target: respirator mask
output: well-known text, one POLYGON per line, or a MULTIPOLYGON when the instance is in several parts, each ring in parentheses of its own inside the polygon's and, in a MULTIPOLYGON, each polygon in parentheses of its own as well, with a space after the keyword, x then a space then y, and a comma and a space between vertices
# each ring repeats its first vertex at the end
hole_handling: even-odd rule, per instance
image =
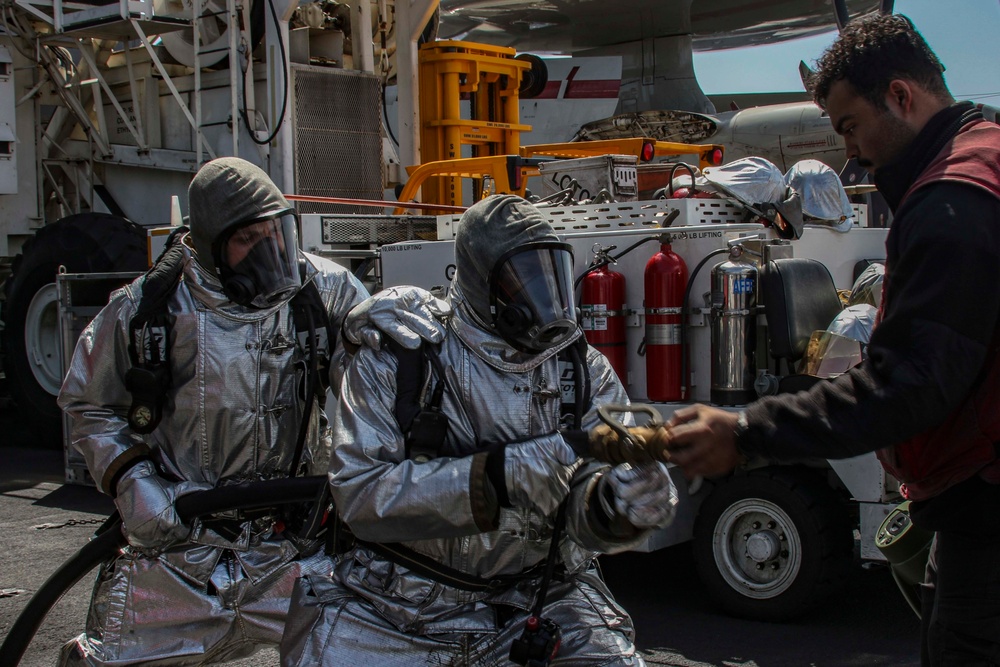
POLYGON ((213 244, 213 256, 225 294, 232 301, 242 306, 263 309, 268 308, 292 296, 302 286, 298 263, 297 218, 293 212, 287 212, 241 225, 231 232, 223 235, 213 244))
POLYGON ((539 241, 519 246, 501 256, 491 271, 489 279, 490 310, 493 328, 511 346, 523 352, 538 353, 557 347, 577 335, 578 329, 572 279, 573 256, 570 244, 555 241, 539 241))

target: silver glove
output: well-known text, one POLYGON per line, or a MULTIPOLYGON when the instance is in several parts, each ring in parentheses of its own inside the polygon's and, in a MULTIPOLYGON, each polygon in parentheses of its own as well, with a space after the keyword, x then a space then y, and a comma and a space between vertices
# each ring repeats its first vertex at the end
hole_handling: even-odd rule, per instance
POLYGON ((174 504, 177 498, 187 493, 212 487, 207 484, 197 484, 189 482, 171 483, 159 476, 150 462, 143 462, 132 468, 117 484, 117 495, 114 500, 122 519, 124 533, 129 544, 139 549, 158 550, 188 539, 191 529, 182 522, 175 509, 174 504))
POLYGON ((513 506, 532 508, 545 515, 551 514, 569 493, 571 480, 581 461, 571 447, 563 440, 562 436, 558 435, 507 445, 504 454, 504 472, 508 495, 513 506))
POLYGON ((363 344, 374 349, 380 349, 383 332, 405 348, 417 349, 423 341, 438 343, 445 337, 446 329, 443 319, 451 314, 451 306, 422 288, 410 286, 400 286, 381 291, 357 305, 348 313, 343 326, 343 332, 348 341, 357 345, 363 344))
POLYGON ((624 518, 637 529, 663 528, 671 523, 675 515, 678 502, 677 491, 671 479, 666 465, 660 462, 650 462, 637 465, 625 463, 615 466, 604 477, 614 504, 614 510, 617 515, 624 518))

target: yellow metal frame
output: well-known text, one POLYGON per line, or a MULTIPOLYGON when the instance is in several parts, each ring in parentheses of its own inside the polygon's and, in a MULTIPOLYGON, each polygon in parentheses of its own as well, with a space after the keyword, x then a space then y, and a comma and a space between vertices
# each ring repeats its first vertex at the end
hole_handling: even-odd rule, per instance
POLYGON ((606 155, 633 155, 640 159, 640 164, 644 163, 642 159, 643 149, 646 144, 653 144, 653 158, 658 158, 681 155, 698 155, 700 169, 716 165, 711 158, 715 150, 723 151, 723 146, 716 144, 690 144, 660 141, 642 138, 624 138, 617 139, 531 145, 522 147, 518 153, 523 157, 535 157, 546 156, 562 158, 579 158, 606 155))
MULTIPOLYGON (((513 48, 450 40, 430 42, 422 46, 418 54, 420 87, 421 153, 424 163, 461 158, 463 145, 471 145, 479 155, 518 155, 520 132, 530 131, 532 126, 519 123, 519 88, 523 72, 530 68, 530 63, 515 58, 517 52, 513 48), (471 119, 461 117, 462 95, 469 95, 472 101, 471 119)), ((425 200, 452 205, 461 204, 461 186, 458 180, 446 173, 426 186, 425 200)))
MULTIPOLYGON (((723 151, 723 146, 715 144, 690 144, 657 141, 639 138, 605 140, 536 145, 522 147, 517 155, 502 155, 433 161, 406 168, 410 177, 397 198, 400 202, 412 201, 426 180, 433 177, 447 177, 456 181, 463 178, 482 179, 488 177, 492 180, 491 192, 495 194, 513 194, 524 195, 526 179, 539 175, 538 163, 531 158, 580 158, 612 154, 619 155, 635 155, 641 160, 643 148, 646 144, 653 144, 654 158, 679 155, 698 155, 700 169, 713 165, 712 156, 716 149, 723 151), (517 169, 519 174, 518 182, 511 183, 511 169, 517 169)), ((405 208, 396 208, 393 213, 399 215, 405 213, 405 208)))
MULTIPOLYGON (((478 179, 490 178, 492 182, 491 193, 496 194, 516 194, 523 196, 525 192, 525 182, 528 177, 540 175, 537 164, 527 162, 519 156, 499 155, 428 162, 417 166, 408 167, 407 171, 410 177, 397 198, 403 203, 412 200, 425 181, 430 177, 445 176, 455 179, 469 178, 478 179), (518 170, 520 183, 511 183, 510 168, 518 170)), ((398 207, 392 212, 397 215, 404 215, 406 208, 398 207)))

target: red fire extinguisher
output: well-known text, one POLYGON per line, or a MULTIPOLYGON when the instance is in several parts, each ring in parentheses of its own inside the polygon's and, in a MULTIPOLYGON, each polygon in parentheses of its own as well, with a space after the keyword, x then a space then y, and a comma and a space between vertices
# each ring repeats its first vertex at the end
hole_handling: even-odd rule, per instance
POLYGON ((614 262, 606 254, 611 248, 596 250, 594 263, 600 267, 590 271, 583 279, 580 304, 582 325, 587 341, 607 357, 623 385, 628 385, 627 355, 624 311, 626 288, 626 281, 624 275, 609 268, 608 262, 614 262))
POLYGON ((647 396, 650 401, 662 402, 679 401, 682 397, 682 353, 681 336, 683 299, 688 279, 688 271, 684 260, 672 250, 669 243, 661 243, 660 250, 651 257, 646 266, 644 275, 645 340, 647 396))

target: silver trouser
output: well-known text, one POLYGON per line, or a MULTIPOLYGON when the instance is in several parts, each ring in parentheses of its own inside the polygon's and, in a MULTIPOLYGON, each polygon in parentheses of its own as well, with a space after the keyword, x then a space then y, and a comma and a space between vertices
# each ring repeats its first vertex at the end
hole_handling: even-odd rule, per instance
MULTIPOLYGON (((311 575, 298 580, 294 591, 284 638, 281 645, 282 667, 363 665, 367 667, 412 667, 420 665, 452 665, 456 667, 509 667, 510 644, 522 634, 530 610, 505 605, 473 604, 458 608, 441 618, 428 619, 421 632, 404 632, 382 615, 371 602, 345 588, 329 575, 311 575)), ((634 630, 630 617, 614 599, 600 577, 593 570, 563 582, 552 582, 543 615, 557 623, 562 631, 561 647, 551 665, 561 667, 644 666, 633 642, 634 630)))
POLYGON ((322 552, 287 563, 256 581, 245 573, 231 552, 223 552, 206 586, 199 586, 160 559, 137 556, 123 556, 105 565, 96 582, 85 632, 63 646, 60 665, 198 665, 248 656, 263 645, 278 645, 284 628, 285 618, 294 583, 297 577, 329 571, 329 561, 322 552))

